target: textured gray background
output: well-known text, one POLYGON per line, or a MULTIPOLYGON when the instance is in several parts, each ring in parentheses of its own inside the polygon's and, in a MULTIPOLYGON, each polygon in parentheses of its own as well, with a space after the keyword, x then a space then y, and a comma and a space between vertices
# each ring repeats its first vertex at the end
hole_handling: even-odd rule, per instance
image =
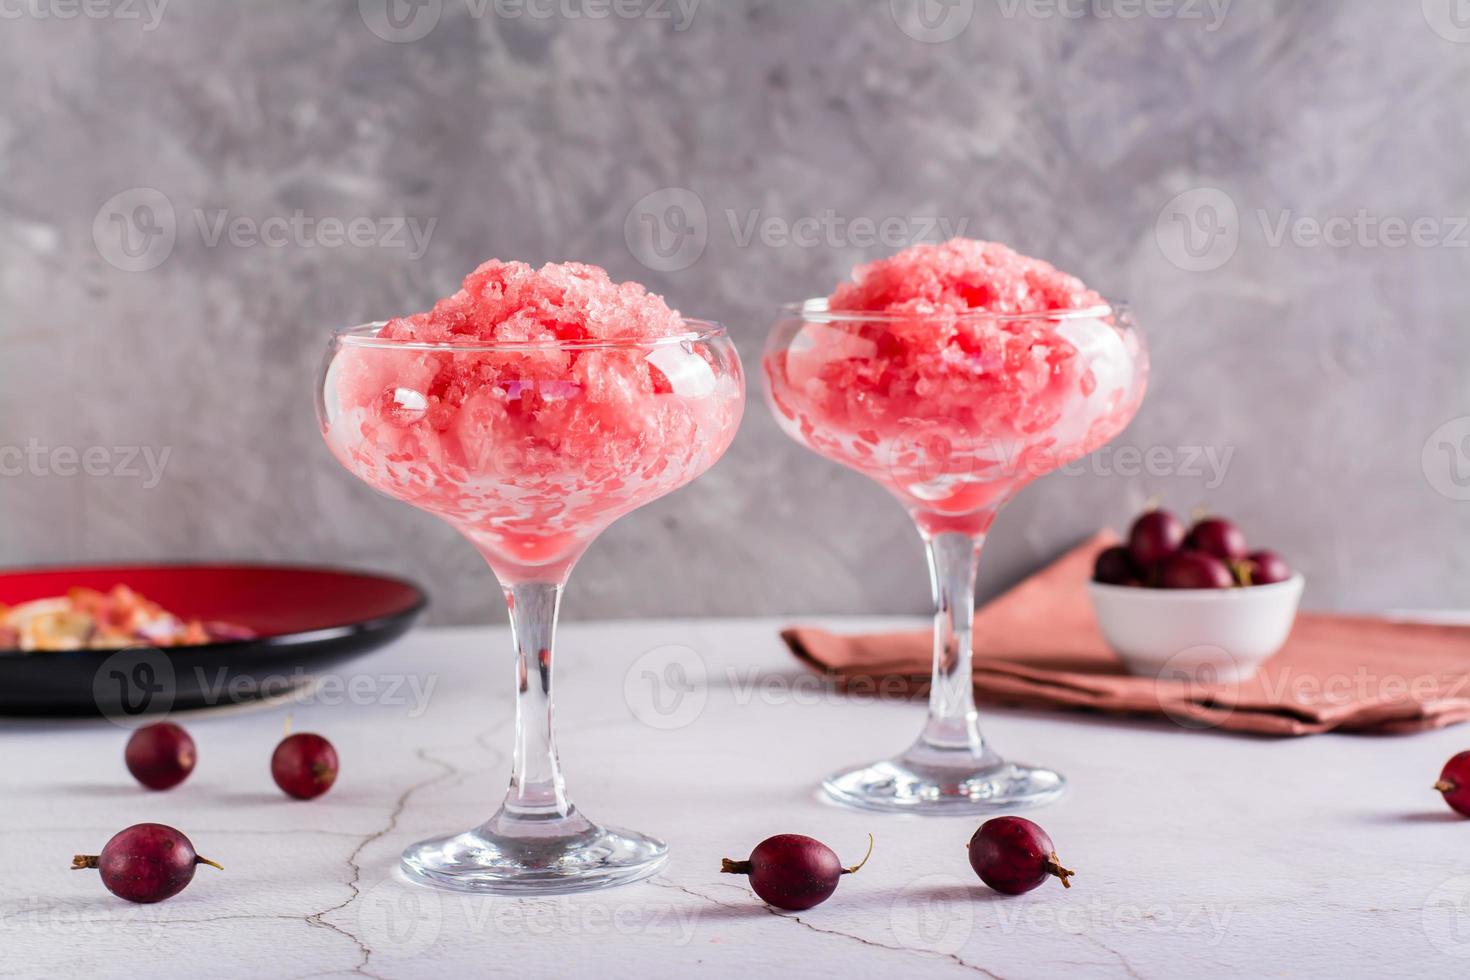
MULTIPOLYGON (((1448 18, 1456 0, 1237 0, 1214 30, 1206 5, 1127 20, 1106 0, 1076 18, 1018 0, 961 1, 936 28, 954 39, 927 42, 908 2, 704 0, 686 25, 669 14, 603 18, 445 0, 389 41, 380 0, 272 4, 173 0, 150 27, 144 6, 66 20, 64 0, 36 0, 30 12, 0 22, 0 447, 103 447, 90 476, 30 462, 0 477, 0 563, 182 558, 337 562, 406 572, 431 587, 441 623, 499 618, 489 573, 447 527, 357 485, 318 443, 310 394, 323 337, 331 327, 425 307, 483 258, 582 259, 645 282, 682 310, 729 323, 751 368, 777 303, 826 291, 854 262, 893 251, 849 227, 816 247, 738 231, 752 217, 785 222, 830 211, 845 219, 943 217, 1074 270, 1107 294, 1132 299, 1152 343, 1156 382, 1124 445, 1161 448, 1183 470, 1192 445, 1233 452, 1223 484, 1189 472, 1129 476, 1111 459, 1036 483, 1000 519, 983 563, 982 590, 993 592, 1100 525, 1124 519, 1154 493, 1183 510, 1207 500, 1306 570, 1313 605, 1352 608, 1470 606, 1470 420, 1470 232, 1456 232, 1456 216, 1470 215, 1470 34, 1448 18), (286 216, 436 219, 427 249, 207 243, 194 211, 258 220, 286 216), (160 192, 174 213, 175 245, 151 271, 120 270, 108 199, 140 186, 160 192), (1282 214, 1322 219, 1368 214, 1435 222, 1420 245, 1273 243, 1269 230, 1282 214), (1227 232, 1193 272, 1167 205, 1181 193, 1185 219, 1227 232), (640 212, 693 232, 668 262, 644 249, 640 212), (124 445, 171 453, 156 487, 122 467, 124 445)), ((569 616, 919 611, 928 605, 919 547, 903 513, 875 486, 801 450, 777 432, 756 390, 736 447, 702 481, 616 524, 583 560, 569 598, 569 616)))

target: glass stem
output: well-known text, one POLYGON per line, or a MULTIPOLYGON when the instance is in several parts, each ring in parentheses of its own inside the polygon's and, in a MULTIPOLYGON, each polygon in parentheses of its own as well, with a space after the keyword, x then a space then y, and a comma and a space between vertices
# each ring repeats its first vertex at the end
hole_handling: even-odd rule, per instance
POLYGON ((509 790, 499 817, 509 819, 548 821, 567 817, 574 809, 568 801, 554 743, 552 689, 554 636, 562 593, 562 583, 533 582, 516 585, 505 589, 515 645, 516 694, 513 769, 509 790))
POLYGON ((934 656, 928 720, 920 740, 928 748, 949 752, 966 751, 978 756, 985 752, 973 696, 972 657, 972 629, 976 573, 983 535, 951 532, 925 535, 935 609, 934 656))

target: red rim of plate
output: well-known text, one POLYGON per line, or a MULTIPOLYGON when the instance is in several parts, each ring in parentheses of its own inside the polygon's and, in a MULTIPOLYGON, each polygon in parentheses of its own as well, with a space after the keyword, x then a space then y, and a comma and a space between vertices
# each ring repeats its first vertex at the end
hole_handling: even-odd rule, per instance
MULTIPOLYGON (((301 641, 366 630, 421 613, 428 605, 427 595, 415 582, 374 573, 323 566, 274 565, 265 563, 143 563, 135 564, 71 566, 62 565, 0 570, 0 603, 13 604, 65 594, 69 587, 84 587, 105 590, 122 583, 181 617, 231 622, 250 628, 258 634, 255 638, 176 649, 197 650, 208 647, 301 641)), ((0 656, 21 652, 5 648, 0 656)), ((108 654, 111 650, 81 651, 108 654)))

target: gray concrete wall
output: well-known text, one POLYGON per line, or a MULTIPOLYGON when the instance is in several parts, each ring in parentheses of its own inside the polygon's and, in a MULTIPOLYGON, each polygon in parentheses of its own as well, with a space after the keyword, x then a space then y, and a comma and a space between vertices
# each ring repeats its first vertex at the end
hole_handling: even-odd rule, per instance
MULTIPOLYGON (((1143 413, 1118 445, 1154 451, 1151 467, 1115 451, 1032 486, 999 520, 982 570, 989 593, 1157 494, 1183 510, 1205 501, 1293 559, 1309 574, 1312 605, 1352 609, 1470 606, 1470 229, 1470 19, 1455 20, 1456 0, 1163 0, 1140 16, 1123 0, 893 0, 676 0, 629 9, 567 0, 390 0, 295 3, 200 0, 105 5, 77 18, 65 0, 35 0, 0 19, 0 444, 0 562, 10 565, 108 559, 231 558, 343 563, 405 572, 431 587, 441 623, 499 618, 488 573, 449 529, 352 481, 318 443, 311 384, 330 327, 423 308, 484 257, 586 260, 646 283, 684 311, 728 322, 753 367, 777 303, 825 291, 857 261, 892 252, 863 221, 903 241, 958 229, 1046 257, 1134 304, 1153 346, 1156 383, 1143 413), (357 218, 365 240, 336 247, 332 223, 357 218), (423 240, 392 230, 405 217, 423 240)), ((921 611, 928 603, 918 544, 900 509, 875 486, 803 451, 778 433, 757 392, 734 450, 699 483, 620 522, 586 556, 569 599, 569 616, 921 611)))

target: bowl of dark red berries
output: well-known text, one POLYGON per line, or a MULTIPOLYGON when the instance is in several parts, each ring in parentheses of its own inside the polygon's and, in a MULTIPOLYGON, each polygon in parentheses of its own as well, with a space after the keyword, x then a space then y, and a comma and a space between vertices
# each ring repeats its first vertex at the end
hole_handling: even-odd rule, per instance
POLYGON ((1097 556, 1090 592, 1101 633, 1131 674, 1154 677, 1176 677, 1232 683, 1250 679, 1262 663, 1281 649, 1291 631, 1305 581, 1273 550, 1251 550, 1242 531, 1231 521, 1215 516, 1201 517, 1190 528, 1168 511, 1154 509, 1136 519, 1124 544, 1106 549, 1097 556))

